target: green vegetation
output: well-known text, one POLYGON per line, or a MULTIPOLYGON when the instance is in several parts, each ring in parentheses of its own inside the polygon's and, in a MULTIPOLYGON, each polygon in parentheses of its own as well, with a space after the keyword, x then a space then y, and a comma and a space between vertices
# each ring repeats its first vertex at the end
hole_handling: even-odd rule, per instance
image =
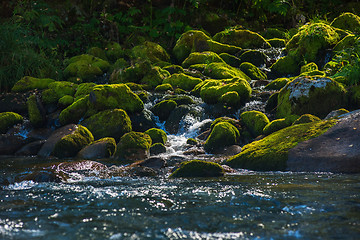
POLYGON ((203 161, 199 160, 193 160, 182 163, 179 168, 174 171, 170 176, 171 178, 186 177, 218 177, 223 175, 224 174, 224 170, 220 165, 216 163, 203 161))

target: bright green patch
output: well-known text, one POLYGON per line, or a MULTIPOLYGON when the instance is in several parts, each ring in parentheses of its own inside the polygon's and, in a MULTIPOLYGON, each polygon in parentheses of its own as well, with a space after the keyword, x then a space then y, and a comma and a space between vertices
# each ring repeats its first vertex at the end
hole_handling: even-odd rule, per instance
POLYGON ((247 30, 236 30, 233 29, 229 30, 225 30, 216 34, 213 38, 214 40, 219 42, 222 43, 236 46, 244 49, 259 48, 270 48, 271 46, 262 36, 254 32, 247 30))
POLYGON ((267 79, 267 75, 263 72, 257 67, 251 63, 247 62, 245 62, 241 64, 239 68, 240 68, 241 72, 242 71, 249 77, 253 80, 265 80, 267 79))
POLYGON ((143 60, 146 59, 153 63, 161 62, 161 61, 165 62, 169 62, 170 58, 168 54, 165 49, 158 44, 153 42, 146 41, 140 45, 136 46, 131 50, 131 54, 132 58, 136 60, 137 59, 139 58, 143 60))
POLYGON ((279 90, 285 86, 290 80, 287 78, 280 78, 276 79, 272 81, 268 84, 265 87, 266 90, 279 90))
POLYGON ((181 73, 179 74, 173 74, 169 77, 164 80, 163 83, 164 84, 171 84, 172 87, 176 88, 180 88, 187 91, 191 91, 196 85, 202 82, 203 81, 199 78, 197 78, 181 73))
POLYGON ((224 175, 224 171, 222 167, 220 165, 216 163, 203 161, 199 160, 193 160, 182 163, 180 167, 173 172, 169 177, 171 178, 184 177, 217 177, 222 176, 224 175))
POLYGON ((148 134, 151 137, 153 145, 155 143, 161 143, 165 145, 165 144, 167 141, 167 136, 165 132, 163 130, 155 128, 151 128, 144 132, 144 133, 148 134))
POLYGON ((214 79, 227 79, 237 77, 242 78, 248 81, 252 80, 244 73, 240 70, 229 65, 225 63, 213 63, 206 65, 206 67, 204 73, 207 76, 214 79))
POLYGON ((25 76, 15 83, 15 84, 12 89, 12 92, 24 92, 37 89, 46 89, 50 83, 54 82, 55 80, 47 78, 37 78, 26 76, 25 76))
POLYGON ((321 121, 321 119, 313 115, 309 114, 305 114, 301 115, 294 123, 293 121, 293 125, 306 123, 318 121, 321 121))
POLYGON ((268 118, 264 113, 257 111, 245 111, 247 112, 243 112, 240 116, 240 118, 247 128, 251 133, 254 137, 256 137, 263 134, 263 130, 266 125, 270 122, 268 118))
POLYGON ((270 135, 270 134, 280 130, 284 128, 289 126, 290 125, 286 119, 284 118, 280 118, 282 119, 277 119, 272 121, 265 126, 263 130, 264 135, 270 135))
POLYGON ((0 134, 2 134, 6 133, 7 130, 16 124, 24 122, 23 121, 23 117, 20 115, 16 113, 12 112, 3 112, 1 113, 0 114, 0 134))
POLYGON ((310 63, 309 63, 305 65, 301 66, 300 74, 301 73, 302 73, 314 71, 318 70, 318 65, 317 67, 316 63, 312 62, 310 63))
POLYGON ((45 122, 45 118, 43 114, 41 112, 38 106, 37 100, 37 96, 36 95, 32 95, 28 98, 27 103, 28 112, 30 123, 36 128, 41 127, 45 122))
POLYGON ((162 84, 157 86, 155 89, 156 92, 161 92, 172 91, 173 89, 172 85, 167 83, 166 84, 162 84))
POLYGON ((206 52, 198 53, 200 52, 195 52, 191 53, 184 61, 183 60, 182 67, 187 68, 192 65, 199 64, 207 64, 215 62, 224 62, 219 56, 219 55, 213 52, 207 51, 206 52))

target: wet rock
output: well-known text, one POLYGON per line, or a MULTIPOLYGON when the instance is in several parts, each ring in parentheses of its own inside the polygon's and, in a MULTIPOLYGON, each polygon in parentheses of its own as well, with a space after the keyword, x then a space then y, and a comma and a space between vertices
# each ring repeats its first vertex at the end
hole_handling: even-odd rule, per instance
POLYGON ((150 148, 150 155, 157 155, 163 153, 167 152, 166 151, 166 146, 165 148, 164 144, 160 143, 157 143, 153 144, 150 148))
POLYGON ((0 134, 0 155, 11 155, 13 154, 23 146, 30 142, 29 141, 29 140, 22 137, 23 136, 8 134, 0 134))
POLYGON ((171 178, 186 177, 216 177, 223 176, 224 172, 224 170, 220 165, 216 163, 197 160, 193 160, 182 163, 179 168, 174 171, 169 177, 171 178))
POLYGON ((57 171, 61 171, 69 173, 73 172, 84 171, 104 171, 108 169, 107 166, 101 163, 94 161, 86 160, 82 160, 84 161, 77 161, 65 162, 58 164, 52 167, 57 171))
POLYGON ((154 114, 154 115, 159 117, 159 119, 163 121, 167 119, 173 110, 176 108, 177 104, 175 101, 171 100, 163 100, 151 108, 151 110, 154 114))
POLYGON ((332 118, 336 118, 344 114, 349 113, 349 111, 343 108, 342 109, 334 110, 329 113, 324 119, 325 120, 331 119, 332 118))
POLYGON ((158 172, 151 168, 147 167, 138 167, 140 166, 129 169, 128 171, 132 176, 145 177, 154 177, 158 175, 158 172))
POLYGON ((233 156, 240 153, 242 150, 242 148, 238 145, 230 145, 232 146, 227 146, 222 149, 217 150, 216 153, 221 155, 228 156, 233 156))
POLYGON ((179 129, 179 125, 181 121, 186 115, 191 113, 192 110, 191 107, 184 105, 180 105, 172 111, 167 120, 165 124, 165 130, 171 134, 175 134, 177 133, 179 129))
POLYGON ((0 112, 14 112, 23 115, 27 114, 27 106, 26 102, 31 93, 32 92, 28 92, 24 93, 0 93, 0 112))
POLYGON ((116 150, 116 143, 114 138, 108 138, 110 137, 107 138, 103 138, 96 141, 87 146, 80 150, 80 151, 77 155, 78 158, 89 159, 99 159, 112 157, 116 150))
POLYGON ((263 134, 263 130, 266 125, 270 122, 268 118, 264 113, 257 111, 245 111, 247 112, 243 112, 240 116, 241 119, 244 124, 254 137, 256 137, 262 134, 263 134))
POLYGON ((33 156, 37 155, 37 154, 43 145, 46 141, 47 140, 38 140, 33 142, 32 142, 22 147, 17 151, 16 151, 14 155, 17 156, 33 156))
POLYGON ((195 147, 191 148, 183 152, 184 155, 194 156, 201 155, 205 154, 205 151, 203 149, 195 147))
POLYGON ((4 112, 0 113, 0 134, 5 133, 12 127, 16 124, 24 122, 23 121, 23 117, 20 115, 16 113, 12 112, 4 112))
POLYGON ((152 157, 150 158, 145 160, 138 163, 136 163, 140 166, 145 167, 156 169, 158 169, 163 168, 167 166, 167 163, 165 159, 161 157, 152 157))
POLYGON ((144 132, 149 129, 156 127, 155 121, 153 118, 152 112, 150 110, 144 109, 144 110, 138 113, 130 114, 129 116, 131 120, 132 128, 133 131, 140 132, 144 132))
POLYGON ((162 130, 157 128, 152 128, 144 132, 145 133, 149 135, 151 137, 152 141, 153 144, 158 143, 166 144, 167 140, 167 136, 165 132, 165 131, 162 130))
POLYGON ((247 62, 251 63, 257 67, 262 67, 260 66, 266 65, 268 57, 262 52, 258 50, 248 50, 241 54, 241 55, 239 58, 242 63, 247 62))
POLYGON ((121 138, 117 146, 117 149, 115 154, 115 158, 125 162, 128 161, 132 162, 149 158, 150 155, 149 150, 152 143, 151 137, 147 134, 139 132, 130 132, 125 134, 121 137, 121 138))
POLYGON ((212 130, 204 145, 204 148, 206 152, 213 153, 217 152, 221 148, 235 144, 239 141, 240 137, 240 134, 237 128, 236 128, 231 124, 227 122, 220 122, 215 125, 212 130))
POLYGON ((49 138, 54 130, 50 128, 38 128, 36 129, 32 129, 27 135, 28 138, 36 140, 45 140, 49 138))

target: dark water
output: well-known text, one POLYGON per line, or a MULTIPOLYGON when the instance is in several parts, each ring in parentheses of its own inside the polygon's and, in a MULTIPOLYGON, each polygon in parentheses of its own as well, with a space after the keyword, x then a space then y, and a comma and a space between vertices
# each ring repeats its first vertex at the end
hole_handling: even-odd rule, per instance
POLYGON ((43 183, 23 182, 4 187, 0 191, 0 239, 7 239, 360 239, 360 175, 343 175, 323 173, 272 173, 242 172, 235 175, 211 179, 187 179, 147 178, 119 178, 105 179, 89 178, 68 183, 43 183))

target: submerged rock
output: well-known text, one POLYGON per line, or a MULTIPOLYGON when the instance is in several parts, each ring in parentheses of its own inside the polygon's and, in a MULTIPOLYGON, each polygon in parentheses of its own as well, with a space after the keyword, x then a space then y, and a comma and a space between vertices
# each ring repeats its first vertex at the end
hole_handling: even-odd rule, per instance
POLYGON ((178 169, 177 169, 169 176, 170 178, 187 177, 216 177, 223 176, 224 174, 224 170, 220 165, 216 163, 203 161, 199 160, 190 160, 192 161, 183 162, 178 169))

